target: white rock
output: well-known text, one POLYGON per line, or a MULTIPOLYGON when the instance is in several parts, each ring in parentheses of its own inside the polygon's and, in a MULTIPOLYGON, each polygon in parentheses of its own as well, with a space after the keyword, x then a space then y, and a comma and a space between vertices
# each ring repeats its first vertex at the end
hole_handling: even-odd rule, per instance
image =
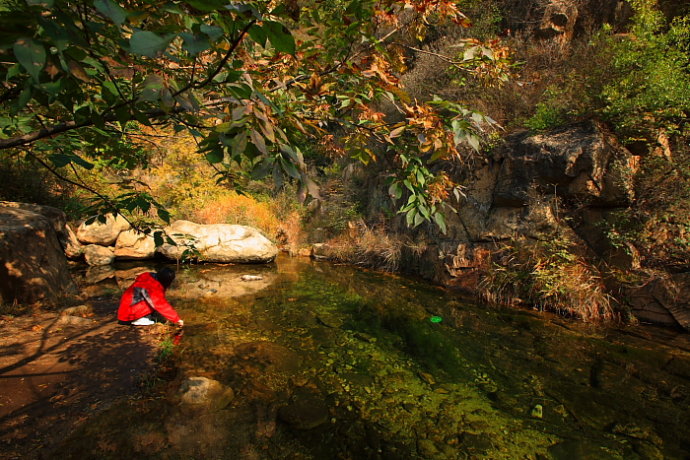
POLYGON ((180 220, 165 228, 166 233, 176 242, 177 246, 165 244, 158 249, 161 254, 171 259, 181 259, 186 249, 201 261, 227 263, 266 263, 274 260, 278 252, 277 246, 270 241, 256 229, 248 226, 225 224, 216 224, 204 225, 180 220))
POLYGON ((130 229, 121 232, 116 240, 114 254, 117 259, 144 259, 153 258, 156 250, 155 241, 152 235, 143 233, 134 229, 130 229))
POLYGON ((107 246, 114 244, 121 232, 129 229, 131 226, 127 220, 119 214, 115 217, 111 214, 106 216, 106 222, 102 223, 97 219, 87 225, 86 223, 89 219, 81 224, 77 230, 77 237, 80 242, 86 244, 97 244, 107 246))
POLYGON ((114 252, 112 248, 93 244, 91 244, 84 246, 83 251, 87 265, 94 266, 108 265, 112 263, 114 259, 114 252))

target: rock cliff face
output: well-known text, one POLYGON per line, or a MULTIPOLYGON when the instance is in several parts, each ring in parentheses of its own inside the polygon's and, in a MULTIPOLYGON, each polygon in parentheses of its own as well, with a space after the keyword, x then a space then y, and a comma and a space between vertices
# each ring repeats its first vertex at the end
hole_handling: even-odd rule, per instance
POLYGON ((562 234, 603 256, 610 248, 603 244, 595 248, 589 247, 588 241, 600 241, 603 230, 594 225, 573 225, 571 220, 563 219, 576 207, 580 216, 594 210, 603 214, 628 205, 634 197, 632 180, 637 159, 601 126, 593 122, 586 122, 544 134, 518 134, 508 138, 504 147, 497 151, 490 162, 459 182, 466 185, 465 196, 458 213, 447 215, 448 233, 434 238, 434 243, 419 255, 407 254, 407 266, 418 267, 421 274, 438 282, 473 290, 477 279, 476 270, 487 260, 488 254, 497 247, 497 243, 521 237, 536 239, 552 238, 556 234, 562 234))
MULTIPOLYGON (((541 134, 520 133, 508 137, 504 146, 495 152, 490 161, 467 177, 454 177, 456 181, 465 185, 465 197, 459 205, 458 213, 447 215, 448 230, 445 236, 433 230, 425 236, 427 243, 424 250, 406 248, 403 252, 401 267, 435 282, 474 294, 477 290, 483 268, 503 243, 527 239, 545 241, 560 237, 576 243, 578 249, 583 255, 605 261, 610 265, 629 270, 639 268, 635 247, 615 248, 605 234, 607 221, 617 212, 630 206, 634 199, 633 178, 640 160, 626 149, 602 126, 594 122, 584 122, 541 134)), ((636 286, 616 286, 620 298, 640 320, 690 329, 690 308, 685 301, 689 287, 687 274, 678 274, 636 286)), ((401 224, 399 230, 404 233, 411 231, 401 224)))

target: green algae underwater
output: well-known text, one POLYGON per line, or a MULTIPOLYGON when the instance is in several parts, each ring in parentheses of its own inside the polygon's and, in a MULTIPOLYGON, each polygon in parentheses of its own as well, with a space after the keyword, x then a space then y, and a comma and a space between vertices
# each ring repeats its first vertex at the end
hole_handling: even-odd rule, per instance
POLYGON ((142 397, 126 400, 91 418, 54 452, 56 458, 244 459, 690 459, 690 338, 688 334, 647 326, 616 328, 588 325, 536 312, 491 309, 464 302, 446 291, 414 280, 299 258, 281 257, 271 266, 192 266, 181 270, 168 296, 188 325, 184 338, 142 397), (232 389, 233 397, 222 404, 190 405, 181 401, 180 388, 187 377, 209 377, 232 389), (240 281, 244 274, 259 275, 262 280, 240 281))

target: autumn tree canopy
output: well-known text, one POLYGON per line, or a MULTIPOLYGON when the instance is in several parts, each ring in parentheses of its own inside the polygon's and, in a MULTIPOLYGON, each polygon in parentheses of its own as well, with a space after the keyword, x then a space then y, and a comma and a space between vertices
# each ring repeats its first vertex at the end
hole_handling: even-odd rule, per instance
MULTIPOLYGON (((385 154, 390 170, 390 196, 399 202, 410 226, 433 220, 444 230, 443 202, 456 187, 445 174, 432 172, 431 162, 459 159, 461 143, 479 149, 479 133, 493 121, 452 101, 435 100, 424 104, 408 98, 399 80, 411 50, 416 50, 429 29, 448 22, 462 28, 470 24, 452 0, 331 0, 230 2, 226 0, 1 0, 0 5, 0 155, 27 155, 57 174, 67 169, 91 168, 97 159, 116 158, 137 165, 131 138, 142 135, 141 126, 165 126, 178 132, 189 131, 198 139, 200 154, 218 170, 218 180, 238 181, 243 177, 272 177, 279 187, 286 179, 300 182, 302 195, 318 195, 318 187, 308 175, 301 147, 307 143, 332 144, 331 154, 347 155, 368 164, 385 154), (401 115, 394 121, 377 109, 384 100, 401 115)), ((507 55, 498 43, 484 44, 469 40, 454 64, 468 72, 491 74, 507 55)), ((104 207, 144 212, 157 205, 162 218, 167 214, 146 192, 131 188, 115 200, 106 200, 104 207)))

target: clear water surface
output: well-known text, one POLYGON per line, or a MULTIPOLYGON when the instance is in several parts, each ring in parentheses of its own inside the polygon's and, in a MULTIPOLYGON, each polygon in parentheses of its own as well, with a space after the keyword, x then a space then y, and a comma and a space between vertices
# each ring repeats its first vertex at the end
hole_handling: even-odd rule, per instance
MULTIPOLYGON (((119 458, 123 455, 151 458, 301 459, 690 459, 690 339, 686 333, 648 326, 617 328, 588 325, 536 312, 493 309, 458 300, 452 293, 411 279, 298 258, 280 257, 275 264, 264 266, 194 266, 181 269, 169 297, 187 323, 185 336, 174 352, 175 371, 158 382, 152 396, 112 408, 75 436, 65 457, 97 455, 101 458, 119 458), (180 404, 180 384, 191 375, 211 378, 232 389, 235 398, 222 407, 180 404), (116 440, 117 449, 103 449, 104 440, 116 440), (243 281, 241 275, 253 275, 263 279, 243 281)), ((137 270, 129 268, 118 280, 122 288, 137 270)))

